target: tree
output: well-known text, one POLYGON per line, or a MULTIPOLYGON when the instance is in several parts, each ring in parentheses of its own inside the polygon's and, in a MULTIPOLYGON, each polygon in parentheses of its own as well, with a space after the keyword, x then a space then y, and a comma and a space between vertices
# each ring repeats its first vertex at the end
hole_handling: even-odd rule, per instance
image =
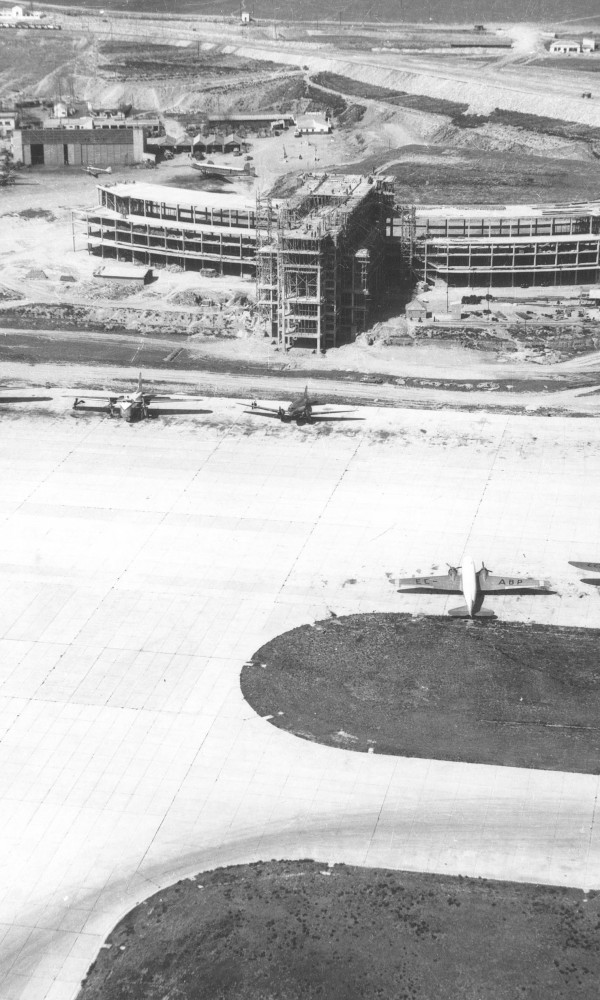
POLYGON ((0 150, 0 186, 6 186, 15 182, 14 169, 15 171, 14 158, 12 152, 8 150, 0 150))

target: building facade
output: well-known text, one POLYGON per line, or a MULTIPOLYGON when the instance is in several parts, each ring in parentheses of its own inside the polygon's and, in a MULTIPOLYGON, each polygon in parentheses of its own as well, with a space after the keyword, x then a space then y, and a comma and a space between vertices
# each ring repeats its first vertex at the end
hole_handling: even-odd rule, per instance
POLYGON ((242 195, 196 192, 144 183, 98 185, 99 205, 84 214, 86 249, 94 255, 150 266, 178 265, 189 270, 213 269, 220 273, 256 277, 258 305, 267 331, 286 349, 294 345, 323 350, 351 339, 366 326, 383 279, 386 228, 392 211, 392 179, 354 176, 309 175, 295 195, 284 202, 265 199, 251 202, 242 195))
POLYGON ((393 211, 393 178, 318 174, 308 176, 301 188, 288 200, 273 207, 268 201, 260 205, 257 215, 257 299, 267 328, 285 350, 295 345, 322 351, 352 340, 367 327, 371 312, 383 285, 386 248, 385 234, 393 211))
POLYGON ((143 159, 144 145, 144 133, 142 128, 83 128, 61 127, 60 122, 57 127, 17 129, 13 132, 12 145, 14 159, 30 166, 94 166, 125 165, 138 163, 143 159))
POLYGON ((398 206, 393 226, 393 238, 400 244, 405 265, 416 279, 431 281, 441 278, 451 286, 491 286, 509 287, 535 285, 597 284, 600 279, 600 201, 583 205, 505 206, 494 208, 467 208, 439 206, 398 206))
POLYGON ((223 273, 255 276, 256 204, 240 196, 228 195, 225 203, 223 197, 209 192, 197 192, 141 182, 98 186, 99 205, 85 214, 87 250, 94 255, 150 266, 164 266, 171 263, 192 271, 208 267, 223 273))

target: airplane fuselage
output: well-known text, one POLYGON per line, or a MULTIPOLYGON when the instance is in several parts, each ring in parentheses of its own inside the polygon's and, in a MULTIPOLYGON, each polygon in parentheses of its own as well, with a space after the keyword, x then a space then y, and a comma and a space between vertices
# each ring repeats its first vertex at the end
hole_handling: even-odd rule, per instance
POLYGON ((113 403, 111 409, 111 413, 119 413, 122 418, 127 422, 133 422, 146 416, 147 414, 144 398, 142 392, 135 392, 113 403))
POLYGON ((312 418, 312 407, 310 402, 303 399, 296 402, 292 402, 286 412, 285 410, 282 419, 289 421, 295 420, 298 423, 310 422, 312 418))
POLYGON ((466 607, 467 607, 469 616, 474 617, 474 608, 478 592, 478 580, 474 562, 470 556, 465 556, 462 561, 461 585, 466 607))

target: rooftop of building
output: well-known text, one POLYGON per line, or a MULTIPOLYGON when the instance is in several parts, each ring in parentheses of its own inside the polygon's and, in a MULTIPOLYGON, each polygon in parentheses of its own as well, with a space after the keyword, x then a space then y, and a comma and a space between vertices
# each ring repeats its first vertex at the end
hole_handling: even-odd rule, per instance
POLYGON ((288 112, 283 113, 279 112, 265 112, 263 113, 229 114, 228 112, 221 115, 213 115, 208 118, 208 122, 219 122, 228 121, 232 122, 255 121, 269 121, 284 120, 293 121, 294 117, 292 113, 288 112))
POLYGON ((600 215, 600 201, 528 205, 484 205, 480 206, 442 205, 415 205, 416 217, 429 217, 439 219, 497 219, 540 218, 547 217, 600 215))
POLYGON ((104 190, 121 198, 131 198, 162 203, 168 206, 180 206, 184 208, 192 207, 202 209, 223 210, 254 211, 256 206, 255 201, 244 194, 238 193, 201 191, 136 181, 97 185, 98 190, 104 190))
POLYGON ((346 175, 321 173, 306 175, 302 184, 286 202, 283 207, 290 211, 290 226, 298 231, 315 231, 321 227, 332 229, 345 222, 340 213, 351 214, 368 195, 381 183, 388 181, 393 182, 393 178, 368 176, 355 174, 346 175))

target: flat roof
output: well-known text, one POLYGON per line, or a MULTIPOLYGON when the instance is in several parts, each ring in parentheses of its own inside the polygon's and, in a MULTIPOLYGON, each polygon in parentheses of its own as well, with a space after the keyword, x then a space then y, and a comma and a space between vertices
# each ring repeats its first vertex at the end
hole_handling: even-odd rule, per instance
POLYGON ((281 112, 277 113, 269 112, 263 113, 235 114, 211 115, 208 119, 209 122, 234 121, 240 122, 245 121, 267 121, 272 120, 274 121, 283 119, 288 120, 294 120, 294 115, 290 112, 281 112))
POLYGON ((97 188, 122 198, 134 198, 142 200, 202 209, 244 211, 252 212, 256 210, 256 203, 245 194, 239 193, 201 191, 136 181, 111 184, 98 184, 97 188))
POLYGON ((582 203, 566 203, 527 205, 454 206, 446 205, 415 205, 416 216, 446 219, 462 218, 466 219, 547 217, 600 215, 600 200, 582 203))

